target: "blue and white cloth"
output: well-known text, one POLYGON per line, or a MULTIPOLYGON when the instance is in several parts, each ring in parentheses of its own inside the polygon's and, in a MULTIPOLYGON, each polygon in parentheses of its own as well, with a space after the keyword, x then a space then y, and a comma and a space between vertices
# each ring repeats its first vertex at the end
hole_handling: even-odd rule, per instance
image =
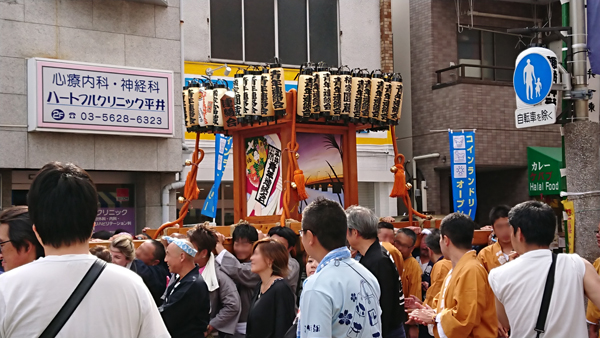
POLYGON ((377 279, 363 266, 352 258, 349 250, 345 247, 341 247, 330 252, 325 256, 317 268, 316 273, 305 281, 300 303, 301 316, 298 322, 297 338, 330 337, 338 338, 381 337, 381 309, 379 305, 380 289, 377 279))
POLYGON ((189 242, 186 241, 182 239, 179 239, 168 236, 163 236, 163 240, 164 238, 169 244, 174 243, 181 249, 186 253, 192 257, 193 257, 197 254, 197 250, 192 247, 189 242))

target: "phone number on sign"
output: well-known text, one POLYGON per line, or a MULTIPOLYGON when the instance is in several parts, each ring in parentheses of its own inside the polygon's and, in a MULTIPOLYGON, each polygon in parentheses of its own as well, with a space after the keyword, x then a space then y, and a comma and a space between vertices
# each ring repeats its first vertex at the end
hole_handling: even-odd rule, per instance
MULTIPOLYGON (((80 119, 83 121, 100 121, 104 122, 125 123, 131 123, 151 125, 161 125, 163 121, 162 117, 146 116, 139 115, 137 116, 133 115, 119 114, 105 114, 100 115, 92 113, 88 113, 82 112, 80 115, 80 119)), ((75 119, 72 116, 71 119, 75 119)))

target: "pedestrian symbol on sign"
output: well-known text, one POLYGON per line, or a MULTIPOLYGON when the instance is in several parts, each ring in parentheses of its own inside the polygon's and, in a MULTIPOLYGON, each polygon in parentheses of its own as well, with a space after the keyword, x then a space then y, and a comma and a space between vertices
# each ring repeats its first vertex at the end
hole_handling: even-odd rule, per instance
POLYGON ((515 91, 519 99, 524 103, 530 105, 535 105, 543 101, 550 91, 553 80, 553 70, 549 60, 543 55, 536 53, 531 53, 522 58, 517 64, 514 74, 513 83, 515 91))

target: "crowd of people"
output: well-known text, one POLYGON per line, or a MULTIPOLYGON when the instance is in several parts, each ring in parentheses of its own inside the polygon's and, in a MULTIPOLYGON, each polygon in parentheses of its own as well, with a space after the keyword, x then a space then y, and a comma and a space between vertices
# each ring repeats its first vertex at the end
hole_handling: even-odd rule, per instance
POLYGON ((556 217, 553 210, 543 202, 527 201, 513 207, 499 206, 492 209, 489 216, 493 233, 488 246, 477 251, 472 244, 476 225, 467 215, 453 212, 444 218, 439 229, 422 229, 418 227, 395 229, 389 217, 379 219, 368 207, 352 206, 344 210, 339 203, 319 197, 304 209, 299 236, 288 227, 273 227, 265 234, 243 220, 236 224, 232 233, 233 247, 230 253, 225 247, 225 237, 208 224, 197 224, 183 234, 162 237, 160 241, 124 233, 93 232, 97 209, 97 192, 89 175, 76 165, 52 162, 43 167, 32 184, 28 197, 28 205, 9 208, 0 213, 0 252, 4 273, 0 275, 0 337, 178 337, 319 338, 328 337, 439 338, 552 337, 597 337, 600 318, 600 257, 593 265, 576 254, 554 254, 549 248, 555 237, 556 217), (91 237, 110 239, 110 246, 89 246, 91 237), (297 254, 298 238, 306 254, 297 254), (133 239, 145 239, 136 249, 133 239), (72 307, 72 297, 81 301, 72 307), (84 288, 83 296, 73 291, 84 288), (64 308, 72 308, 66 317, 64 308), (586 313, 585 296, 589 299, 586 313))

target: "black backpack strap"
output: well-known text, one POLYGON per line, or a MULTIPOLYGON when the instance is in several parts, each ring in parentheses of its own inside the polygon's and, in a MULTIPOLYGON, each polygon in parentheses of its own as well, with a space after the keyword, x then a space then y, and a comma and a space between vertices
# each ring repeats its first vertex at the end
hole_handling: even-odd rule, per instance
POLYGON ((92 265, 76 288, 56 315, 40 336, 40 338, 54 338, 60 331, 84 298, 106 266, 106 262, 97 259, 92 265))
POLYGON ((550 267, 545 285, 541 306, 536 325, 534 330, 537 332, 536 338, 539 338, 540 334, 545 332, 545 325, 549 308, 553 287, 554 283, 557 254, 552 253, 552 262, 550 267))

